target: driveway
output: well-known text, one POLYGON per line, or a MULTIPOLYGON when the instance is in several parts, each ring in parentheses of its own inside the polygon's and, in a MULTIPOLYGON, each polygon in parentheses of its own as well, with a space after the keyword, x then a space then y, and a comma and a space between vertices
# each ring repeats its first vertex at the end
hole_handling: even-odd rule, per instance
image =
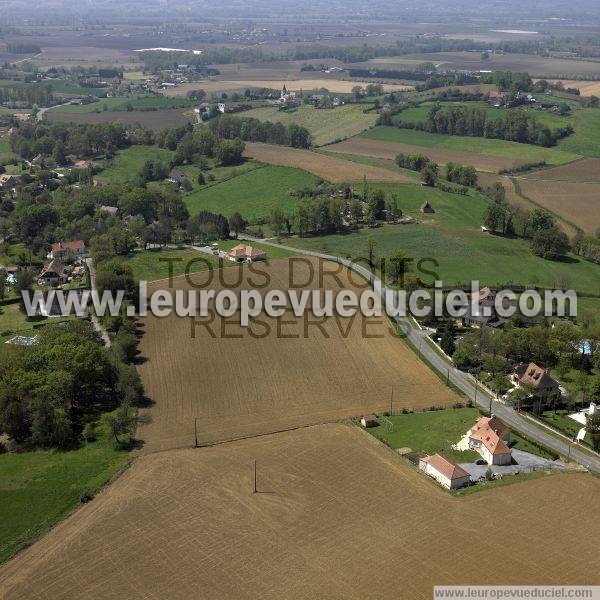
POLYGON ((534 471, 538 471, 554 469, 562 469, 566 466, 564 462, 558 460, 552 461, 524 451, 512 449, 513 464, 504 466, 498 465, 478 465, 474 463, 460 463, 460 466, 471 475, 471 479, 476 482, 480 477, 484 477, 489 467, 494 474, 513 475, 520 473, 529 473, 534 471))

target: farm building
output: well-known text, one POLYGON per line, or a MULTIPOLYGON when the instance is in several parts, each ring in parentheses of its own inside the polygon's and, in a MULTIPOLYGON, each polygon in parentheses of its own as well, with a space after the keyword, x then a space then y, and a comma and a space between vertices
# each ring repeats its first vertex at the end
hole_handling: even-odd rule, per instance
POLYGON ((169 179, 174 182, 180 185, 183 185, 187 180, 185 173, 177 169, 173 168, 169 173, 169 179))
POLYGON ((267 259, 267 255, 265 251, 253 247, 241 244, 234 247, 228 254, 229 259, 236 262, 253 262, 267 259))
POLYGON ((0 175, 0 189, 9 189, 12 187, 16 184, 16 180, 14 176, 5 173, 0 175))
POLYGON ((79 169, 85 169, 90 168, 91 165, 92 164, 85 160, 79 160, 81 161, 77 161, 74 165, 74 168, 79 169))
POLYGON ((534 392, 537 397, 543 401, 546 400, 552 396, 560 394, 560 387, 558 382, 551 377, 548 370, 541 367, 532 362, 527 365, 524 362, 518 365, 512 378, 513 382, 517 387, 524 383, 530 383, 533 387, 534 392))
POLYGON ((496 417, 480 417, 474 425, 463 437, 457 445, 457 449, 462 450, 473 450, 480 454, 485 461, 490 465, 505 465, 510 464, 512 460, 511 451, 508 445, 510 438, 510 431, 503 422, 496 417))
POLYGON ((422 213, 427 214, 432 214, 436 212, 427 200, 426 202, 424 202, 420 209, 422 213))
POLYGON ((456 489, 464 486, 470 483, 470 474, 458 465, 438 453, 420 459, 419 464, 419 468, 447 489, 456 489))
POLYGON ((362 417, 360 422, 362 427, 365 428, 374 427, 378 425, 377 419, 375 415, 371 414, 370 415, 366 415, 362 417))
POLYGON ((76 241, 60 242, 52 244, 50 253, 48 254, 48 258, 65 260, 72 255, 76 258, 87 256, 87 249, 84 242, 81 240, 74 240, 76 241))

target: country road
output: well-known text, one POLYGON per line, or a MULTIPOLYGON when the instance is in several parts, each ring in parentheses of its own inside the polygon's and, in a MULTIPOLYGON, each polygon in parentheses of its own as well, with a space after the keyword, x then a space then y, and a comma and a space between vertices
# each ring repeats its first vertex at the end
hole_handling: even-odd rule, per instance
MULTIPOLYGON (((92 310, 91 315, 91 321, 95 329, 100 335, 104 343, 105 347, 109 348, 111 345, 111 341, 107 331, 101 324, 96 314, 92 310)), ((96 291, 96 274, 92 258, 89 257, 84 260, 88 268, 90 279, 90 288, 92 291, 96 291)))
MULTIPOLYGON (((481 388, 477 389, 471 376, 455 368, 452 363, 437 352, 427 343, 423 343, 424 332, 414 326, 408 317, 395 317, 400 329, 412 344, 435 370, 484 409, 496 415, 512 428, 563 456, 570 456, 572 460, 594 472, 600 473, 600 457, 590 452, 580 449, 576 444, 567 442, 536 423, 518 413, 511 407, 495 399, 481 388)), ((340 263, 362 276, 374 287, 380 286, 382 296, 386 293, 387 288, 376 275, 363 266, 345 259, 331 255, 297 248, 239 234, 240 239, 289 250, 302 254, 340 263)))

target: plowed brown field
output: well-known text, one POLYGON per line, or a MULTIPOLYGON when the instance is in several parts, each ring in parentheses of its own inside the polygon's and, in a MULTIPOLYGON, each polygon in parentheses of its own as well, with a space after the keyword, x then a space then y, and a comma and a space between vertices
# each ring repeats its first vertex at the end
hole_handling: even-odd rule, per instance
POLYGON ((334 157, 315 153, 307 150, 301 150, 288 147, 256 143, 246 143, 245 155, 269 164, 299 168, 310 172, 322 178, 335 183, 356 182, 362 181, 364 177, 371 181, 414 183, 414 179, 407 177, 401 173, 386 169, 352 162, 334 157))
MULTIPOLYGON (((299 426, 335 420, 389 408, 392 385, 394 389, 394 410, 404 407, 418 408, 450 404, 458 399, 392 331, 386 317, 318 318, 310 314, 303 320, 289 311, 278 321, 263 314, 249 331, 232 322, 240 315, 227 319, 217 317, 209 327, 216 337, 212 337, 208 327, 197 327, 194 340, 191 336, 191 318, 147 316, 140 350, 146 361, 140 367, 147 394, 155 404, 145 412, 149 422, 139 425, 138 436, 145 441, 144 452, 193 446, 196 420, 200 443, 257 435, 299 426)), ((262 293, 271 289, 288 290, 291 272, 295 283, 306 283, 313 267, 315 276, 306 289, 318 289, 321 285, 318 280, 319 266, 335 271, 339 266, 312 259, 307 262, 283 259, 269 265, 259 264, 252 267, 267 273, 271 281, 262 293)), ((247 277, 263 284, 265 277, 251 274, 246 267, 222 270, 224 281, 218 282, 216 270, 209 289, 219 290, 228 287, 235 290, 248 288, 247 277), (244 275, 238 284, 238 274, 244 275)), ((365 285, 344 271, 339 274, 339 283, 329 276, 323 280, 323 287, 336 291, 342 288, 360 290, 353 284, 365 285)), ((176 289, 191 289, 184 277, 173 280, 176 289)), ((192 277, 196 285, 204 283, 211 274, 205 272, 192 277)), ((165 282, 153 285, 164 288, 165 282)))
POLYGON ((188 449, 140 457, 112 486, 0 570, 0 599, 5 600, 188 600, 192 599, 239 600, 377 599, 430 600, 434 584, 600 584, 596 566, 600 521, 592 515, 600 492, 600 480, 584 474, 556 475, 458 498, 452 497, 368 435, 350 426, 331 424, 196 450, 188 449), (258 494, 253 493, 253 460, 258 464, 258 494))

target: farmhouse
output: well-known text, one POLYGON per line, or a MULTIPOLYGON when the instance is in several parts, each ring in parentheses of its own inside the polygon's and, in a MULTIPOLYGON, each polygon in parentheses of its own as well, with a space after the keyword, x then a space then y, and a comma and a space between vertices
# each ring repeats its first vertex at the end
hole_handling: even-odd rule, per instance
POLYGON ((420 209, 422 213, 431 214, 435 213, 435 211, 428 201, 424 202, 420 209))
POLYGON ((16 183, 16 179, 14 176, 5 173, 0 175, 0 189, 10 189, 12 186, 13 188, 16 183))
POLYGON ((420 459, 419 464, 419 468, 447 489, 456 489, 469 484, 471 475, 458 465, 438 453, 420 459))
POLYGON ((261 260, 266 260, 267 256, 266 252, 262 250, 253 247, 240 244, 234 247, 228 254, 229 259, 236 262, 253 262, 261 260))
POLYGON ((486 462, 490 465, 506 465, 512 462, 511 451, 508 445, 510 437, 510 431, 503 422, 496 417, 480 417, 474 425, 463 437, 457 445, 457 449, 462 450, 473 450, 479 453, 486 462))
POLYGON ((74 164, 74 168, 79 169, 86 169, 90 167, 91 165, 88 161, 84 160, 79 160, 74 164))
POLYGON ((50 253, 48 254, 48 258, 65 260, 72 255, 76 258, 87 256, 87 249, 84 242, 80 239, 75 241, 59 242, 52 244, 50 253))
POLYGON ((360 422, 362 427, 365 428, 374 427, 378 425, 377 418, 375 415, 371 414, 362 417, 360 422))
POLYGON ((522 363, 518 365, 512 378, 513 383, 518 387, 524 383, 530 383, 533 387, 534 393, 540 400, 544 401, 553 396, 560 394, 560 387, 558 382, 551 377, 548 370, 541 367, 532 362, 528 364, 522 363))
POLYGON ((43 286, 46 285, 51 285, 53 286, 62 284, 68 281, 69 273, 69 269, 58 259, 53 259, 43 269, 38 280, 39 285, 43 286))
POLYGON ((169 176, 169 180, 170 180, 180 185, 183 185, 187 180, 186 174, 177 169, 174 168, 170 171, 169 176))

